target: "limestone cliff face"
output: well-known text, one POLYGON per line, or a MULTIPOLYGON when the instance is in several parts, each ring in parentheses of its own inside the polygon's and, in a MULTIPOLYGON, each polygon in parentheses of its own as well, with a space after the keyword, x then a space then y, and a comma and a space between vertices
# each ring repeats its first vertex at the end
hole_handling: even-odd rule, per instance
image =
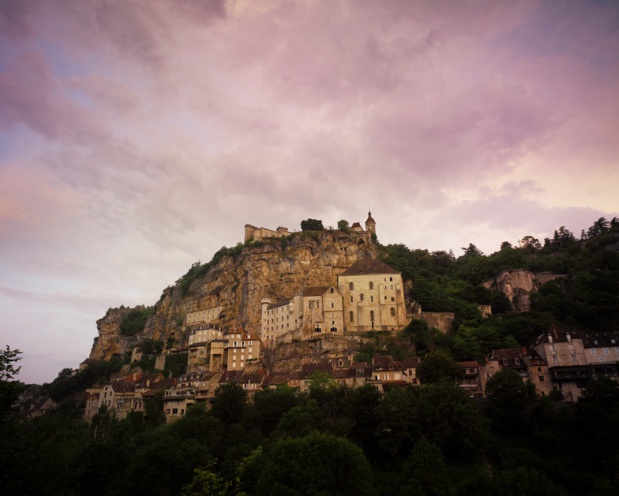
POLYGON ((148 338, 165 341, 170 337, 174 337, 178 348, 187 344, 188 330, 185 324, 186 313, 218 306, 223 306, 220 325, 241 325, 249 332, 258 333, 260 329, 261 309, 261 298, 266 297, 277 299, 290 298, 305 287, 337 285, 337 276, 359 259, 375 258, 378 254, 378 249, 367 233, 324 231, 325 232, 300 233, 284 239, 271 238, 245 247, 236 257, 224 256, 202 277, 193 281, 186 294, 181 293, 180 278, 175 286, 165 289, 153 313, 147 321, 143 332, 133 337, 121 336, 120 327, 123 317, 131 309, 111 310, 97 322, 99 336, 90 354, 91 358, 108 360, 115 354, 124 354, 141 341, 148 338))
POLYGON ((536 292, 545 283, 558 278, 564 278, 564 275, 553 274, 546 272, 535 273, 522 269, 518 269, 510 271, 503 271, 496 277, 483 283, 486 288, 503 292, 510 300, 513 312, 525 312, 530 310, 530 301, 529 297, 532 292, 536 292))

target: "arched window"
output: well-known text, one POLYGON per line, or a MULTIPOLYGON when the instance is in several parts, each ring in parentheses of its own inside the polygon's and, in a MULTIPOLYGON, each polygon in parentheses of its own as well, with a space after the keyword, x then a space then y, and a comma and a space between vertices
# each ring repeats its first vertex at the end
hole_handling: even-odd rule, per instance
POLYGON ((369 282, 369 289, 372 290, 374 289, 374 284, 373 282, 369 282))
POLYGON ((360 301, 364 301, 364 295, 362 292, 360 295, 360 301))
POLYGON ((354 284, 355 283, 351 282, 349 284, 349 290, 352 290, 350 291, 354 290, 354 284))
POLYGON ((354 321, 354 313, 355 312, 351 311, 349 313, 349 320, 352 324, 354 321))
POLYGON ((396 311, 394 307, 391 307, 390 310, 391 316, 394 317, 396 316, 396 311))

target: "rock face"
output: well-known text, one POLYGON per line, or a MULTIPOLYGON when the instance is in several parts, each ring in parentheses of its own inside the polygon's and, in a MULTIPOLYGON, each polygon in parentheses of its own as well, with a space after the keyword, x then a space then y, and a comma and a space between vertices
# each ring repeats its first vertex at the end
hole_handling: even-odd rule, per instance
POLYGON ((530 301, 529 297, 532 292, 538 291, 541 286, 547 282, 560 278, 564 278, 566 275, 559 275, 546 272, 535 273, 522 269, 508 271, 503 271, 495 278, 484 282, 483 286, 489 289, 499 291, 505 294, 510 300, 513 312, 525 312, 530 310, 530 301))
POLYGON ((193 281, 185 295, 181 293, 180 278, 175 286, 166 288, 147 321, 143 332, 131 337, 121 335, 120 327, 123 317, 132 309, 121 309, 109 310, 104 317, 97 322, 99 336, 92 348, 90 358, 108 360, 116 354, 124 354, 141 341, 148 338, 165 341, 170 337, 174 337, 177 348, 187 345, 188 329, 184 321, 187 313, 218 306, 223 307, 220 317, 220 326, 239 325, 249 332, 257 334, 260 330, 261 308, 261 298, 268 297, 278 300, 291 297, 305 287, 337 285, 337 276, 358 260, 374 258, 378 255, 378 249, 368 232, 321 231, 297 233, 286 238, 270 238, 245 246, 237 256, 225 256, 212 266, 204 276, 193 281))

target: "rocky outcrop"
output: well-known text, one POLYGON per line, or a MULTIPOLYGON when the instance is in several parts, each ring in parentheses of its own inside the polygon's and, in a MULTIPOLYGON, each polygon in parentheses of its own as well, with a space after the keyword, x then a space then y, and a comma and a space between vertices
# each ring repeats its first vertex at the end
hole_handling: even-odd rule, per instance
POLYGON ((547 272, 533 273, 523 269, 517 269, 510 271, 503 271, 496 277, 483 283, 483 286, 489 289, 502 292, 507 296, 511 303, 513 311, 518 313, 529 311, 530 307, 530 294, 539 290, 542 285, 553 280, 567 277, 563 275, 554 274, 547 272))
POLYGON ((306 287, 335 285, 339 275, 356 261, 362 259, 375 258, 378 254, 378 247, 372 241, 369 233, 361 232, 324 231, 296 233, 285 238, 269 238, 246 246, 235 256, 223 256, 201 277, 192 282, 184 295, 181 286, 182 277, 173 287, 165 289, 153 313, 147 321, 143 332, 131 337, 120 335, 120 325, 123 318, 130 309, 109 310, 97 323, 99 334, 89 358, 108 360, 115 354, 124 354, 141 341, 148 338, 165 341, 171 336, 175 339, 177 348, 187 345, 188 329, 184 321, 187 313, 218 306, 223 306, 219 324, 223 326, 240 325, 248 332, 258 333, 260 329, 261 309, 260 298, 269 297, 277 300, 291 297, 306 287))

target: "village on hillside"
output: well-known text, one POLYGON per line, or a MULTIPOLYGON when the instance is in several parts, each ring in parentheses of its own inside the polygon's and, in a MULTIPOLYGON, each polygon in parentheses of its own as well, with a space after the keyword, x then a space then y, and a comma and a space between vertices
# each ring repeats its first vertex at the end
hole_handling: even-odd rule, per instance
MULTIPOLYGON (((162 395, 163 409, 168 424, 185 415, 191 405, 213 399, 217 388, 224 384, 235 383, 241 386, 251 398, 257 390, 287 386, 305 392, 316 376, 338 385, 353 387, 371 385, 384 392, 389 388, 420 384, 416 372, 422 358, 415 356, 400 361, 389 355, 377 354, 367 361, 355 361, 354 347, 346 345, 375 333, 399 333, 414 319, 424 320, 430 325, 436 324, 436 314, 422 312, 418 305, 406 303, 404 284, 400 273, 378 259, 363 259, 356 262, 337 277, 337 285, 322 287, 307 287, 291 298, 277 301, 265 296, 261 301, 261 322, 259 335, 247 332, 240 326, 222 328, 219 319, 223 307, 204 308, 188 313, 185 322, 189 335, 186 349, 169 349, 157 358, 155 369, 164 370, 166 358, 182 352, 187 356, 187 372, 177 377, 164 377, 163 373, 147 374, 127 366, 112 376, 109 384, 88 389, 85 394, 84 419, 90 423, 96 414, 106 413, 118 419, 126 418, 129 413, 144 411, 144 399, 162 395), (277 347, 305 343, 315 352, 289 363, 289 367, 266 367, 277 347), (324 351, 314 344, 326 339, 340 340, 341 346, 324 351)), ((538 395, 550 395, 556 390, 567 401, 577 401, 587 381, 592 377, 607 376, 616 377, 619 358, 619 336, 609 333, 582 335, 553 325, 531 348, 494 349, 483 363, 476 361, 459 362, 463 372, 459 385, 473 397, 484 397, 486 384, 493 375, 504 369, 512 369, 526 382, 533 384, 538 395)), ((284 227, 273 231, 246 225, 245 240, 284 236, 288 232, 284 227)), ((357 222, 351 227, 361 233, 375 234, 376 224, 369 212, 365 232, 357 222)), ((139 361, 144 353, 139 347, 132 351, 131 363, 139 361)), ((52 406, 49 401, 40 405, 31 414, 36 416, 52 406)), ((491 313, 489 306, 479 306, 483 316, 491 313)), ((80 366, 81 371, 93 363, 88 358, 80 366)), ((453 314, 441 315, 449 323, 453 314)))

